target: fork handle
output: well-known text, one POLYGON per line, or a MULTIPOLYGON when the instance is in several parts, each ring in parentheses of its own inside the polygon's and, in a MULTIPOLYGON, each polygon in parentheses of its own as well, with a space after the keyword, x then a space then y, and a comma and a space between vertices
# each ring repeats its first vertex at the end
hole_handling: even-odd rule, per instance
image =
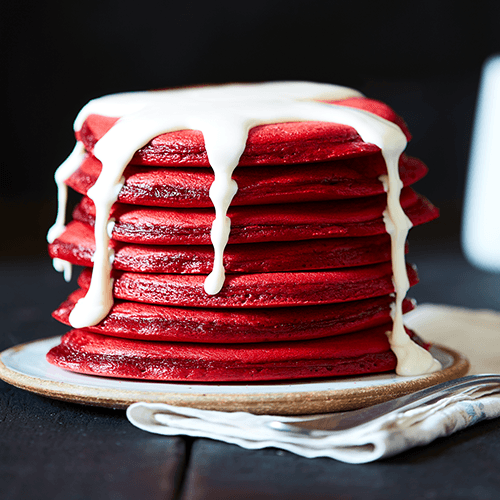
POLYGON ((466 388, 475 386, 479 387, 496 384, 500 386, 500 375, 494 374, 486 374, 484 375, 471 375, 439 384, 392 400, 359 410, 344 412, 326 416, 310 417, 284 421, 276 420, 269 423, 270 427, 277 430, 299 434, 309 434, 316 431, 324 431, 328 432, 346 430, 363 425, 390 414, 405 411, 420 405, 435 401, 466 388))

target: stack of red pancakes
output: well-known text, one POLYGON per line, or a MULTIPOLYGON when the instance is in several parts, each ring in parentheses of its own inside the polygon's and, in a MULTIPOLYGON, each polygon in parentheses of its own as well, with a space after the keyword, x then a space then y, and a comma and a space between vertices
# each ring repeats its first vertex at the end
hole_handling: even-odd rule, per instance
MULTIPOLYGON (((208 382, 286 380, 373 373, 393 370, 397 363, 385 333, 392 330, 391 305, 394 301, 390 241, 382 216, 388 202, 380 176, 388 173, 379 147, 364 142, 350 126, 319 122, 265 124, 251 129, 245 151, 233 176, 239 189, 230 206, 231 232, 224 256, 226 279, 220 294, 210 295, 204 291, 204 279, 212 271, 213 251, 209 233, 215 213, 208 194, 213 177, 200 131, 186 130, 160 135, 136 153, 124 173, 125 183, 112 210, 113 285, 114 305, 107 317, 95 326, 69 331, 47 357, 52 364, 77 372, 112 377, 172 381, 208 382)), ((90 114, 77 135, 88 153, 78 170, 65 183, 83 196, 63 234, 48 247, 51 256, 85 267, 78 280, 80 287, 53 313, 56 319, 68 325, 70 312, 89 287, 92 269, 94 205, 85 194, 98 178, 102 165, 92 154, 94 145, 119 119, 90 114)), ((414 226, 437 218, 438 210, 409 186, 423 177, 428 170, 421 161, 402 154, 399 173, 404 186, 400 203, 414 226)), ((350 98, 336 103, 367 110, 397 124, 410 139, 405 123, 385 104, 365 98, 350 98)), ((411 286, 418 280, 414 267, 406 266, 411 286)), ((407 298, 402 306, 406 313, 415 306, 407 298)))

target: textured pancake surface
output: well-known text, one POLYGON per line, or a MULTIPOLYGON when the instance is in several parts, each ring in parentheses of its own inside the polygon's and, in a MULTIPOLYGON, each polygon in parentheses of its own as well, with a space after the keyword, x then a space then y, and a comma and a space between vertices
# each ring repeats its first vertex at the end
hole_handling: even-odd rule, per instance
MULTIPOLYGON (((391 321, 391 305, 394 299, 389 295, 362 300, 328 305, 282 308, 267 308, 245 309, 225 308, 213 309, 164 306, 133 302, 116 301, 108 316, 97 325, 83 329, 92 332, 125 338, 162 341, 173 341, 203 343, 247 343, 298 340, 319 338, 347 333, 380 325, 391 321)), ((69 325, 69 315, 77 301, 85 295, 85 290, 80 289, 74 292, 53 314, 54 318, 69 325)), ((403 306, 404 313, 416 307, 412 301, 405 300, 403 306)))
MULTIPOLYGON (((292 271, 352 267, 389 261, 391 257, 391 249, 390 238, 388 234, 354 238, 334 238, 326 239, 228 245, 224 253, 224 265, 227 273, 250 273, 292 271)), ((113 269, 136 272, 208 274, 212 271, 214 253, 211 245, 143 245, 118 242, 111 240, 110 246, 115 252, 113 269)), ((49 253, 52 258, 59 258, 84 267, 91 267, 95 244, 92 226, 76 221, 72 221, 61 236, 49 245, 49 253)))
MULTIPOLYGON (((232 206, 316 201, 371 196, 383 193, 384 188, 378 177, 387 173, 386 165, 380 153, 355 158, 301 165, 265 166, 250 168, 237 168, 232 177, 237 182, 238 190, 231 203, 232 206)), ((166 167, 150 167, 129 165, 124 172, 125 183, 118 196, 118 202, 146 206, 195 207, 213 207, 209 196, 209 189, 215 177, 212 168, 166 167)), ((77 171, 68 178, 66 184, 84 196, 96 181, 103 167, 95 157, 88 155, 77 171)), ((427 172, 427 168, 420 160, 402 155, 400 162, 400 176, 404 185, 408 186, 421 179, 427 172)))
MULTIPOLYGON (((113 296, 122 300, 188 307, 285 307, 337 303, 385 295, 394 292, 391 263, 374 264, 376 265, 328 271, 245 274, 228 275, 221 291, 215 295, 209 295, 204 290, 205 275, 156 274, 120 272, 114 273, 113 296)), ((91 270, 86 268, 80 275, 78 282, 82 288, 86 289, 90 286, 91 270)), ((418 282, 416 270, 410 266, 406 266, 411 286, 418 282)))
POLYGON ((386 333, 392 327, 390 323, 376 328, 339 336, 307 341, 254 344, 195 344, 139 341, 110 337, 80 330, 72 330, 63 337, 62 342, 48 353, 47 360, 57 366, 82 373, 117 377, 156 380, 206 382, 279 380, 339 376, 388 371, 395 368, 396 359, 389 346, 386 333))
MULTIPOLYGON (((231 231, 228 243, 244 243, 276 241, 301 240, 336 237, 364 236, 387 233, 382 216, 387 204, 386 195, 377 195, 372 197, 334 201, 252 206, 246 207, 229 207, 228 216, 231 220, 231 231)), ((116 203, 111 211, 111 217, 115 222, 112 233, 113 240, 133 243, 173 245, 180 244, 211 244, 210 233, 212 223, 214 219, 214 210, 201 208, 195 209, 148 207, 140 207, 116 203)), ((410 188, 404 188, 401 197, 401 204, 414 226, 430 221, 438 216, 438 210, 428 201, 410 188)), ((94 225, 95 215, 95 207, 91 199, 85 196, 73 212, 74 219, 90 225, 94 225)))

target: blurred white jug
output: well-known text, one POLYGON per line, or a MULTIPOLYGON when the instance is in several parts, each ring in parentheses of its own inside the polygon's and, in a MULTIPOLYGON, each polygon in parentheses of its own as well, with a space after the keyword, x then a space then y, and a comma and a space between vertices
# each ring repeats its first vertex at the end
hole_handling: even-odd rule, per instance
POLYGON ((500 271, 500 55, 492 57, 486 61, 483 67, 473 131, 465 196, 463 225, 462 232, 462 244, 465 255, 472 264, 484 270, 491 271, 500 271))

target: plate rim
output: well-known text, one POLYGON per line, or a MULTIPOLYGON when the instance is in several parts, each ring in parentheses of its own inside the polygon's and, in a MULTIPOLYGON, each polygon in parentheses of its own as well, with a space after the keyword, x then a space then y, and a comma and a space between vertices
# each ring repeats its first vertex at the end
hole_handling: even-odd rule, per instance
MULTIPOLYGON (((57 336, 34 340, 13 346, 0 353, 0 379, 14 386, 42 396, 73 403, 119 409, 125 409, 134 402, 165 403, 175 406, 193 407, 208 410, 235 411, 245 411, 256 414, 292 415, 324 413, 356 409, 372 405, 414 392, 421 389, 465 375, 470 367, 467 358, 459 352, 435 343, 433 347, 452 357, 451 365, 437 372, 420 377, 408 379, 401 377, 402 381, 350 389, 330 389, 293 392, 212 393, 189 393, 189 391, 169 392, 156 391, 152 392, 122 388, 102 388, 85 386, 71 381, 47 380, 15 370, 4 364, 2 356, 16 354, 34 344, 38 344, 61 338, 57 336)), ((327 382, 331 379, 315 379, 309 383, 327 382)), ((94 379, 109 378, 80 374, 94 379)))

